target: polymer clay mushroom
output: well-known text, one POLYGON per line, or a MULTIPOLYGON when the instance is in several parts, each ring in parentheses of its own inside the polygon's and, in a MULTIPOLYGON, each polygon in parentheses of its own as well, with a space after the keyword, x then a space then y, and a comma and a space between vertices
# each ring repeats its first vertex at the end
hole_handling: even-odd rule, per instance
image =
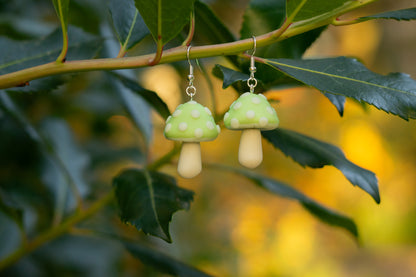
POLYGON ((220 127, 216 125, 209 109, 192 100, 191 100, 186 103, 179 105, 170 117, 168 117, 164 131, 164 134, 167 139, 183 142, 177 168, 179 174, 185 178, 190 178, 194 177, 200 173, 202 168, 201 159, 200 142, 214 140, 218 135, 220 131, 220 127))
POLYGON ((240 164, 249 168, 256 168, 262 161, 263 157, 261 139, 261 130, 271 130, 277 128, 279 120, 274 109, 270 105, 266 98, 263 94, 257 94, 246 92, 240 96, 237 100, 232 103, 228 112, 224 116, 224 123, 227 128, 233 130, 242 130, 238 157, 240 164))

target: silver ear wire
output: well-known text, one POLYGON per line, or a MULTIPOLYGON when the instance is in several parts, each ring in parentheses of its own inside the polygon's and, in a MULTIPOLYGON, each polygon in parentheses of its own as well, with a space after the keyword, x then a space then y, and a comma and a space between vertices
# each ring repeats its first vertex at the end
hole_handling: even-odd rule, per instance
POLYGON ((191 101, 193 97, 196 93, 196 89, 193 84, 194 76, 193 74, 194 70, 190 60, 190 52, 191 46, 189 45, 187 49, 187 58, 189 65, 189 72, 188 79, 189 83, 187 89, 186 87, 186 91, 187 95, 191 98, 191 101))
POLYGON ((257 84, 257 80, 255 79, 254 74, 256 71, 254 55, 256 51, 256 40, 255 36, 252 36, 253 40, 253 50, 250 57, 250 69, 249 67, 250 73, 250 77, 247 81, 247 85, 248 85, 250 89, 250 93, 253 93, 255 88, 257 84))

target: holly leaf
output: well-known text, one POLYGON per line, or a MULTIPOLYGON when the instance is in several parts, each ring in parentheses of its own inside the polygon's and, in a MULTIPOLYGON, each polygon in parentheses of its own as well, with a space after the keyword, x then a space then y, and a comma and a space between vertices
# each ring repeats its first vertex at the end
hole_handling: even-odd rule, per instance
POLYGON ((126 169, 113 179, 113 185, 115 188, 115 193, 120 210, 120 217, 123 222, 128 223, 147 234, 156 236, 168 242, 172 242, 169 232, 169 226, 173 213, 182 209, 189 209, 190 203, 193 199, 194 192, 178 187, 174 178, 168 175, 157 172, 138 169, 126 169))
POLYGON ((410 76, 402 73, 392 73, 385 76, 370 71, 362 64, 355 59, 343 57, 332 58, 309 60, 271 59, 265 62, 271 66, 308 85, 315 87, 321 91, 353 98, 359 101, 363 101, 376 107, 386 112, 397 115, 406 120, 416 118, 416 81, 410 78, 410 76))
POLYGON ((302 166, 308 166, 312 168, 320 168, 326 165, 331 165, 339 169, 348 180, 354 185, 359 187, 371 195, 376 202, 376 203, 380 203, 380 199, 377 179, 374 173, 358 166, 347 160, 345 156, 341 150, 335 146, 315 139, 296 132, 280 128, 269 131, 263 131, 262 134, 273 146, 281 150, 286 155, 290 157, 302 166))
POLYGON ((416 8, 411 8, 407 9, 403 9, 394 11, 390 11, 378 14, 362 17, 357 20, 361 21, 365 21, 375 19, 393 19, 398 21, 405 20, 407 21, 416 19, 416 8))
POLYGON ((116 31, 118 40, 123 47, 128 50, 141 41, 144 37, 150 33, 149 30, 145 24, 142 17, 135 6, 134 0, 125 0, 121 1, 115 0, 111 0, 108 5, 110 13, 114 28, 116 31))
POLYGON ((257 185, 265 189, 274 194, 290 199, 299 201, 305 209, 322 221, 327 224, 343 228, 349 232, 355 237, 358 238, 358 231, 356 225, 352 219, 324 206, 298 191, 292 187, 282 182, 257 174, 251 171, 229 167, 220 167, 247 177, 257 185))
POLYGON ((209 277, 211 276, 197 269, 164 254, 160 252, 145 246, 135 243, 125 241, 123 243, 127 250, 136 258, 142 261, 146 265, 154 267, 157 270, 161 272, 175 276, 200 277, 209 277))
POLYGON ((168 0, 135 0, 135 4, 152 35, 157 43, 163 45, 178 35, 185 25, 189 23, 190 15, 193 8, 193 4, 195 0, 174 0, 176 1, 168 0))

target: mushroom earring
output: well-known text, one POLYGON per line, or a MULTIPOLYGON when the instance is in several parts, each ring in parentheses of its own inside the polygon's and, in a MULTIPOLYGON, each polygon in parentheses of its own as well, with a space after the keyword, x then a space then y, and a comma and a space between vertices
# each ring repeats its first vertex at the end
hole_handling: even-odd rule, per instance
POLYGON ((220 127, 216 125, 210 110, 193 100, 196 90, 193 84, 193 67, 189 59, 189 53, 191 46, 188 46, 187 51, 187 57, 190 68, 190 73, 188 76, 189 83, 185 93, 190 97, 190 101, 187 102, 178 106, 171 116, 168 117, 165 125, 164 134, 167 139, 183 142, 177 168, 179 175, 185 178, 192 178, 199 174, 202 170, 200 143, 202 141, 210 141, 215 139, 218 135, 220 131, 220 127))
POLYGON ((261 164, 263 157, 261 138, 261 130, 271 130, 277 128, 279 120, 275 111, 271 106, 266 97, 262 94, 254 94, 254 90, 257 84, 257 80, 253 77, 256 70, 254 59, 254 55, 256 48, 256 38, 253 36, 254 45, 253 52, 250 59, 250 77, 247 81, 250 91, 243 94, 235 101, 231 104, 229 111, 225 113, 224 118, 225 127, 232 130, 242 130, 238 155, 238 159, 241 165, 250 168, 255 168, 261 164))

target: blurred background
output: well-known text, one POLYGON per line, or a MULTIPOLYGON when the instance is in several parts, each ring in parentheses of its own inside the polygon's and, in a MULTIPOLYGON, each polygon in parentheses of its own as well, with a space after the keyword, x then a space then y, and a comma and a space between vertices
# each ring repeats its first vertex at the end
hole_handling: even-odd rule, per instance
MULTIPOLYGON (((196 191, 190 211, 175 213, 171 224, 172 244, 153 238, 146 238, 131 227, 122 226, 114 211, 112 221, 132 237, 147 240, 168 254, 216 276, 239 276, 243 277, 268 276, 416 276, 416 145, 415 121, 408 121, 368 106, 347 99, 344 116, 340 117, 333 105, 319 92, 308 87, 266 92, 277 112, 282 127, 300 132, 340 147, 348 159, 360 166, 372 171, 378 176, 381 199, 379 206, 363 191, 351 185, 337 169, 330 167, 315 170, 303 168, 263 141, 264 161, 256 172, 287 183, 314 199, 353 218, 358 226, 360 237, 359 243, 345 231, 326 225, 312 216, 297 203, 271 195, 247 180, 231 173, 215 171, 207 166, 196 179, 186 180, 177 176, 175 163, 163 167, 162 171, 177 177, 178 185, 196 191)), ((48 95, 16 96, 34 123, 49 114, 65 117, 74 135, 74 140, 84 148, 93 149, 92 145, 86 143, 93 135, 96 140, 105 137, 106 144, 127 147, 141 147, 143 139, 131 121, 123 113, 111 114, 116 104, 104 102, 108 95, 98 96, 103 87, 86 84, 86 79, 98 80, 103 76, 95 72, 78 75, 77 81, 48 95), (64 107, 70 101, 72 107, 57 111, 58 107, 64 107)), ((368 68, 380 74, 392 72, 406 72, 416 79, 416 43, 415 22, 399 22, 392 20, 368 21, 354 26, 329 27, 307 52, 306 57, 354 56, 361 60, 368 68)), ((186 62, 179 71, 177 65, 161 65, 139 71, 139 81, 145 88, 155 91, 168 105, 171 111, 185 99, 186 75, 186 62)), ((238 167, 237 154, 240 133, 222 128, 222 134, 214 141, 201 144, 204 164, 221 163, 238 167)), ((215 106, 218 113, 224 113, 238 95, 232 88, 222 89, 222 81, 211 76, 209 81, 196 69, 195 85, 198 90, 196 100, 213 109, 210 91, 215 94, 215 106)), ((206 1, 231 30, 238 36, 247 0, 206 1)), ((133 159, 125 158, 114 164, 103 164, 86 174, 95 186, 108 188, 110 181, 123 167, 135 166, 144 161, 142 157, 133 159)), ((153 126, 153 141, 148 159, 154 160, 171 150, 173 144, 163 137, 164 122, 158 114, 152 114, 153 126)), ((357 13, 344 16, 350 18, 385 11, 412 7, 414 0, 380 0, 357 13)), ((142 276, 160 276, 125 254, 123 262, 117 267, 125 267, 124 276, 136 276, 137 272, 147 272, 142 276)), ((216 63, 226 64, 226 60, 217 58, 200 61, 209 73, 216 63)), ((7 180, 11 170, 19 170, 3 164, 0 174, 0 180, 7 180)), ((90 220, 87 226, 101 223, 102 218, 90 220)), ((91 32, 98 31, 91 25, 91 32)), ((29 159, 27 167, 33 166, 29 159)))

